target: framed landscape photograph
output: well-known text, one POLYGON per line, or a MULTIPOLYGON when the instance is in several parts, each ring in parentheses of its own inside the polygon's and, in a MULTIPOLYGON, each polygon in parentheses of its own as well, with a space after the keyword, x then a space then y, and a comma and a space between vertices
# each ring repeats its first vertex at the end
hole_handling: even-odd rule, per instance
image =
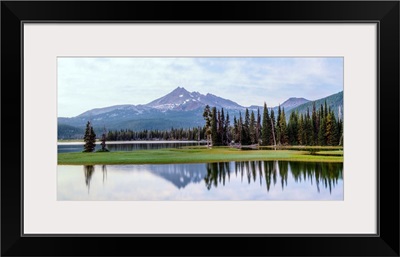
POLYGON ((57 200, 192 200, 343 200, 343 116, 343 57, 96 57, 57 57, 57 118, 58 161, 57 182, 57 200))
POLYGON ((248 246, 217 250, 214 255, 276 255, 399 256, 399 169, 398 165, 399 3, 395 2, 220 2, 6 2, 2 3, 2 141, 2 255, 111 255, 208 255, 209 250, 197 246, 222 237, 248 246), (146 243, 176 240, 196 249, 190 254, 182 250, 149 249, 146 243), (20 138, 12 137, 19 130, 20 138))

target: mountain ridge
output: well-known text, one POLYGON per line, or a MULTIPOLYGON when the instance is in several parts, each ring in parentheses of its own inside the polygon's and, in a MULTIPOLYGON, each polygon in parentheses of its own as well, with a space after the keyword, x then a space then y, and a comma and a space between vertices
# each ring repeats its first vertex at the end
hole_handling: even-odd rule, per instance
MULTIPOLYGON (((183 87, 178 87, 166 95, 156 99, 146 104, 141 104, 135 105, 131 104, 115 105, 112 106, 95 108, 84 112, 74 117, 86 117, 93 116, 117 110, 130 110, 138 112, 148 111, 152 108, 163 111, 172 110, 179 110, 181 111, 194 110, 201 107, 202 109, 206 105, 213 107, 228 109, 236 109, 241 110, 247 108, 253 110, 259 108, 263 108, 263 106, 254 105, 248 106, 243 106, 231 100, 220 97, 210 93, 202 94, 196 91, 190 92, 183 87), (186 99, 182 101, 177 101, 181 99, 186 99), (196 105, 192 103, 196 101, 196 105)), ((311 101, 301 97, 291 97, 279 105, 287 110, 288 110, 306 102, 311 102, 311 101)), ((274 107, 267 107, 270 109, 278 109, 278 105, 274 107)), ((70 118, 68 117, 58 117, 61 118, 70 118)))
MULTIPOLYGON (((230 117, 238 116, 241 111, 243 116, 246 107, 250 111, 263 111, 263 106, 252 105, 248 107, 242 106, 233 101, 208 93, 204 95, 198 92, 189 92, 183 87, 177 87, 173 91, 146 104, 133 105, 129 104, 117 105, 100 108, 95 108, 84 112, 74 117, 58 117, 58 128, 65 132, 62 134, 58 133, 58 138, 68 138, 67 136, 63 137, 63 135, 78 135, 77 130, 82 131, 87 121, 90 120, 95 128, 102 129, 105 127, 109 130, 129 129, 136 130, 153 129, 163 130, 179 127, 185 128, 203 126, 204 124, 203 111, 206 104, 211 107, 224 108, 225 113, 229 113, 230 117)), ((313 102, 302 97, 290 97, 279 106, 285 109, 287 119, 289 117, 291 110, 295 110, 300 106, 305 106, 313 102)), ((278 106, 267 108, 270 110, 278 111, 278 106)))

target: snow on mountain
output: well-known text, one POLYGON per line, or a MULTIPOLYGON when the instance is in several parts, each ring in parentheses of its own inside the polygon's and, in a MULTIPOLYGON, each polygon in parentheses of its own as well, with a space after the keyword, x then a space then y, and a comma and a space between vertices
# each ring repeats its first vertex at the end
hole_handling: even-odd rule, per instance
MULTIPOLYGON (((245 109, 256 112, 258 111, 262 112, 263 106, 253 105, 249 107, 242 106, 230 100, 208 93, 204 95, 198 92, 190 92, 183 87, 179 87, 162 97, 156 99, 145 105, 119 105, 89 110, 75 117, 68 118, 64 117, 58 117, 58 126, 70 128, 83 128, 89 119, 95 127, 107 127, 107 129, 131 129, 135 130, 150 129, 169 129, 172 127, 189 127, 200 126, 204 123, 203 112, 205 105, 219 109, 223 108, 231 117, 237 116, 241 113, 244 114, 245 109)), ((292 97, 280 105, 287 111, 298 107, 296 106, 307 104, 309 100, 302 98, 296 98, 292 97)), ((277 106, 267 108, 277 110, 277 106)))
POLYGON ((239 109, 243 107, 234 102, 230 100, 226 99, 210 94, 204 95, 197 92, 190 92, 182 87, 178 87, 170 93, 147 104, 145 106, 154 108, 163 111, 172 110, 176 110, 185 111, 194 110, 200 108, 204 108, 205 105, 214 106, 218 108, 224 108, 239 109))
POLYGON ((194 109, 200 107, 196 102, 195 96, 196 92, 190 93, 185 89, 183 87, 179 87, 174 90, 168 94, 149 103, 145 105, 162 111, 171 110, 184 110, 190 108, 190 109, 194 109))

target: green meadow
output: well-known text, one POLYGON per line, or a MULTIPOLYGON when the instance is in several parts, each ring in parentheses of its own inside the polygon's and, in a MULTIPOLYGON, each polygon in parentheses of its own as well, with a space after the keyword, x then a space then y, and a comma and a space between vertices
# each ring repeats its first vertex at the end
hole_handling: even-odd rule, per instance
POLYGON ((58 164, 63 165, 108 165, 131 164, 166 164, 189 163, 203 163, 237 161, 252 161, 271 160, 294 161, 317 162, 343 162, 343 150, 317 148, 314 152, 308 149, 304 150, 297 148, 292 150, 286 149, 275 150, 271 149, 265 150, 243 150, 235 148, 225 147, 214 147, 210 150, 205 147, 185 147, 181 148, 169 148, 153 150, 143 150, 120 152, 103 152, 81 153, 58 153, 58 164))

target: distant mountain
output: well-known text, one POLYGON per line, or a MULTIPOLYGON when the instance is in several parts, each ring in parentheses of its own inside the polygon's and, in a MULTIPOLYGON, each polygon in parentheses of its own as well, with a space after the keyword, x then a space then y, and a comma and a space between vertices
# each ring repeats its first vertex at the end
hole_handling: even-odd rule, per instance
POLYGON ((280 105, 282 109, 282 107, 287 111, 305 103, 306 103, 311 101, 304 98, 300 98, 292 97, 290 98, 280 105))
POLYGON ((204 108, 207 104, 210 106, 214 106, 218 108, 242 109, 243 107, 232 101, 210 94, 204 95, 197 92, 189 92, 182 87, 178 87, 170 93, 145 105, 153 108, 164 111, 169 110, 178 110, 182 111, 195 110, 199 108, 204 108))
POLYGON ((337 93, 324 98, 319 99, 314 101, 310 101, 300 105, 291 109, 286 112, 286 107, 285 110, 285 115, 287 119, 287 121, 290 117, 291 112, 297 111, 300 114, 306 114, 308 109, 309 110, 311 116, 311 114, 314 104, 314 102, 317 110, 321 107, 322 104, 324 107, 325 102, 327 103, 327 107, 332 109, 335 114, 335 117, 338 118, 339 110, 340 107, 341 111, 341 118, 344 119, 343 106, 343 91, 337 93))
POLYGON ((84 128, 80 128, 64 124, 58 124, 58 129, 57 133, 58 135, 58 139, 66 139, 77 138, 82 137, 82 136, 84 133, 84 128))
MULTIPOLYGON (((232 121, 234 116, 238 116, 240 112, 243 116, 246 108, 257 113, 257 110, 263 111, 263 106, 256 106, 244 107, 230 100, 208 93, 204 95, 198 92, 190 92, 181 86, 164 96, 154 100, 144 105, 119 105, 89 110, 75 117, 68 118, 62 117, 58 117, 58 139, 78 138, 83 136, 83 131, 87 121, 90 120, 96 131, 102 131, 104 126, 108 130, 118 130, 122 129, 141 130, 147 129, 150 130, 165 130, 173 128, 185 128, 203 126, 204 124, 203 112, 206 105, 220 109, 224 107, 225 113, 229 113, 232 121)), ((308 99, 292 97, 280 105, 288 112, 311 103, 308 99)), ((277 111, 278 107, 268 108, 277 111)), ((285 117, 289 117, 288 113, 285 117)))
POLYGON ((98 108, 87 111, 77 116, 78 117, 86 117, 84 118, 91 117, 106 114, 108 118, 116 117, 120 115, 129 114, 136 114, 136 115, 144 113, 152 110, 152 108, 142 105, 117 105, 115 106, 108 107, 102 108, 98 108))
POLYGON ((204 96, 197 92, 193 92, 191 93, 186 90, 182 87, 183 88, 179 87, 174 90, 168 94, 151 102, 145 105, 159 110, 167 111, 165 110, 193 110, 198 108, 204 104, 201 101, 204 96))
MULTIPOLYGON (((301 98, 291 97, 284 102, 278 106, 272 107, 268 107, 269 110, 274 110, 275 113, 277 113, 279 106, 285 110, 285 112, 305 103, 309 102, 311 101, 304 98, 301 98)), ((256 111, 259 109, 261 113, 263 110, 263 106, 251 105, 253 106, 248 107, 249 110, 256 111)))

